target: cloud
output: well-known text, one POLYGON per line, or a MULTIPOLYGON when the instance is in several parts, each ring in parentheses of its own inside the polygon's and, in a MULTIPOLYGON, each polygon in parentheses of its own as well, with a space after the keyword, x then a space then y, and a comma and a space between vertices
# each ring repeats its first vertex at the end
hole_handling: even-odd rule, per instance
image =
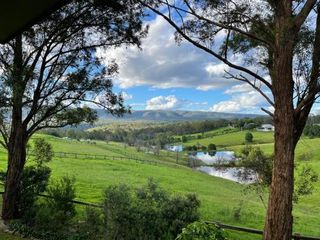
POLYGON ((152 98, 146 101, 145 108, 147 110, 175 110, 179 109, 198 110, 199 107, 204 107, 208 105, 208 102, 194 102, 189 100, 177 98, 175 95, 164 96, 160 95, 152 98))
POLYGON ((242 92, 231 96, 231 100, 223 101, 220 102, 212 106, 210 110, 216 112, 240 112, 255 113, 259 112, 260 107, 267 105, 265 100, 258 92, 254 91, 249 91, 251 92, 242 92))
MULTIPOLYGON (((119 66, 119 75, 114 79, 114 83, 118 86, 124 89, 137 86, 150 86, 154 88, 195 88, 201 90, 215 89, 221 87, 232 86, 235 82, 224 78, 224 71, 230 69, 220 62, 216 61, 213 57, 199 49, 194 47, 189 43, 183 42, 178 47, 174 39, 174 30, 168 24, 168 23, 159 16, 158 16, 148 23, 150 27, 149 33, 142 43, 142 51, 133 46, 116 48, 111 50, 98 49, 97 56, 101 58, 102 62, 106 64, 112 59, 115 59, 119 66)), ((238 57, 232 57, 236 63, 242 60, 238 57)))
POLYGON ((159 96, 152 98, 146 102, 146 110, 170 110, 179 108, 183 102, 175 97, 174 95, 169 95, 171 96, 159 96))
POLYGON ((128 92, 122 91, 121 94, 123 98, 125 101, 133 99, 133 95, 126 93, 128 92))
POLYGON ((226 94, 243 93, 252 91, 253 88, 248 84, 239 84, 235 85, 225 91, 226 94))

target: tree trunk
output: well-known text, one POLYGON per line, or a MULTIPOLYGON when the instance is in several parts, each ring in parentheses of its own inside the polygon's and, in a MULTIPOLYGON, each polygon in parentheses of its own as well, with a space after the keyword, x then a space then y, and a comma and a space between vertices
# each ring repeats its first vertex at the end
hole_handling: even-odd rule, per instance
POLYGON ((281 114, 283 116, 275 117, 277 120, 275 123, 275 133, 274 160, 272 182, 270 189, 267 216, 264 232, 264 240, 287 240, 291 239, 292 233, 292 225, 293 221, 292 214, 292 201, 294 185, 294 158, 295 144, 296 142, 294 134, 294 124, 293 113, 285 113, 279 110, 275 115, 281 114))
POLYGON ((22 174, 26 159, 26 140, 22 125, 15 131, 15 135, 9 144, 8 155, 8 166, 6 178, 5 183, 5 191, 3 197, 2 215, 2 219, 6 222, 19 217, 18 212, 17 205, 17 201, 19 194, 19 185, 20 179, 22 174))
POLYGON ((294 153, 297 141, 299 138, 296 129, 294 106, 293 102, 294 88, 294 83, 292 75, 294 40, 295 33, 292 27, 292 1, 283 0, 276 2, 275 27, 275 42, 273 60, 273 64, 269 70, 272 81, 274 101, 274 118, 275 132, 274 157, 272 177, 272 182, 270 188, 268 206, 263 239, 266 240, 292 240, 292 226, 293 222, 292 211, 292 204, 294 185, 294 153))
POLYGON ((8 146, 8 165, 5 183, 5 191, 3 196, 2 217, 6 222, 18 217, 17 201, 19 192, 19 184, 26 159, 26 144, 28 139, 26 131, 26 127, 23 122, 22 109, 23 98, 26 85, 26 83, 23 78, 23 64, 22 41, 21 35, 19 35, 15 38, 14 45, 14 60, 12 77, 13 79, 12 87, 13 91, 12 102, 12 117, 10 134, 8 146))

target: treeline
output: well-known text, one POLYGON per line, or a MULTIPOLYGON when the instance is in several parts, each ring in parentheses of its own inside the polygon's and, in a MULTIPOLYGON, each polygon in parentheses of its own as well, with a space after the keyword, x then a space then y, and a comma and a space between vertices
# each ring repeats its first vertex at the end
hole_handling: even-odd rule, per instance
POLYGON ((106 129, 102 128, 84 131, 83 129, 52 129, 44 130, 43 133, 44 133, 58 137, 67 137, 73 139, 90 139, 108 141, 124 142, 130 145, 148 144, 153 145, 158 145, 162 147, 166 144, 174 143, 178 143, 186 140, 182 136, 199 133, 197 136, 187 136, 187 140, 198 137, 198 135, 202 137, 210 137, 212 134, 206 132, 229 126, 235 128, 251 129, 261 125, 261 124, 271 121, 265 117, 259 117, 252 119, 248 118, 242 119, 226 120, 222 119, 218 120, 190 121, 178 122, 163 124, 159 125, 159 124, 152 125, 137 129, 131 128, 127 128, 124 126, 113 129, 106 129))
POLYGON ((304 135, 305 135, 312 138, 316 137, 320 137, 320 115, 311 115, 313 116, 309 116, 308 119, 307 123, 304 129, 304 135))

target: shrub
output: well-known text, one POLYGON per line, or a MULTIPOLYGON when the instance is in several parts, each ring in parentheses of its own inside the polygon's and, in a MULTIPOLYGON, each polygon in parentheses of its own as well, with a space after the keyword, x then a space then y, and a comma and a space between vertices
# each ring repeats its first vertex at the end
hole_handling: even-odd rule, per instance
POLYGON ((29 224, 27 225, 32 225, 37 210, 36 201, 38 196, 36 195, 44 192, 48 184, 49 179, 51 172, 50 168, 43 166, 27 166, 23 171, 20 182, 19 187, 20 190, 17 201, 18 203, 18 215, 24 220, 22 221, 29 224))
POLYGON ((128 240, 139 239, 146 239, 150 240, 157 239, 173 239, 181 230, 185 226, 190 223, 199 219, 198 208, 200 204, 195 195, 179 196, 173 197, 159 187, 153 180, 149 180, 148 184, 144 188, 134 189, 125 185, 111 186, 105 190, 104 205, 104 211, 107 234, 107 239, 124 239, 128 240))
MULTIPOLYGON (((34 147, 33 152, 35 156, 34 161, 36 162, 36 166, 26 166, 23 170, 18 187, 19 193, 17 197, 17 214, 16 212, 18 218, 21 218, 22 222, 28 225, 31 225, 35 222, 33 222, 37 207, 36 205, 37 195, 44 192, 46 190, 51 172, 50 168, 42 165, 43 163, 48 162, 52 159, 52 146, 43 139, 36 139, 34 147)), ((6 177, 6 173, 1 171, 0 178, 1 180, 5 181, 6 177)), ((28 144, 28 148, 30 147, 28 144)))
POLYGON ((216 151, 216 149, 217 149, 215 144, 212 143, 208 145, 208 151, 216 151))
POLYGON ((98 210, 91 207, 87 207, 85 210, 85 217, 84 221, 79 224, 78 227, 78 232, 88 240, 104 239, 103 238, 103 223, 102 214, 101 210, 98 210))
POLYGON ((188 140, 188 138, 187 137, 183 135, 181 139, 183 143, 187 142, 188 140))
POLYGON ((226 235, 222 229, 217 226, 216 225, 203 222, 195 222, 191 224, 190 224, 185 228, 182 231, 177 237, 176 240, 204 240, 202 239, 211 240, 223 240, 227 239, 226 235))
POLYGON ((247 132, 245 135, 245 141, 249 143, 253 142, 253 134, 251 132, 247 132))
POLYGON ((42 138, 37 138, 39 139, 35 139, 34 143, 34 147, 33 154, 34 154, 36 163, 40 166, 44 164, 42 163, 46 163, 52 160, 53 154, 52 146, 42 138))
POLYGON ((204 151, 208 150, 207 149, 207 147, 205 146, 201 146, 201 150, 204 151))
POLYGON ((52 231, 65 230, 70 224, 72 219, 76 213, 74 204, 71 202, 75 197, 75 188, 74 186, 75 178, 64 177, 59 180, 54 182, 48 187, 47 192, 50 198, 45 198, 44 200, 40 205, 38 209, 35 221, 36 221, 36 227, 40 229, 44 229, 52 231))

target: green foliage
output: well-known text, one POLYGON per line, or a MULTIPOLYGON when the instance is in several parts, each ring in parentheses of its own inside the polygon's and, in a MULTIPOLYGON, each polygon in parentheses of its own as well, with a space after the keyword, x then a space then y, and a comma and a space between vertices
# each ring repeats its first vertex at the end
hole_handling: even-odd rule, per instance
POLYGON ((183 134, 182 138, 181 138, 183 143, 187 142, 188 140, 186 136, 184 135, 183 134))
POLYGON ((251 132, 247 132, 245 135, 245 141, 248 143, 252 143, 253 141, 253 134, 251 132))
POLYGON ((48 187, 47 192, 50 197, 45 199, 39 206, 35 219, 36 223, 36 228, 41 229, 53 231, 60 231, 66 229, 70 224, 72 220, 76 213, 75 206, 71 201, 75 199, 75 186, 74 188, 75 178, 70 178, 65 176, 59 180, 55 181, 48 187))
POLYGON ((318 125, 307 125, 304 129, 304 135, 311 137, 309 138, 319 137, 320 135, 320 126, 318 125))
POLYGON ((35 157, 36 166, 28 166, 24 168, 22 174, 18 188, 19 189, 19 193, 17 197, 17 207, 16 211, 18 212, 17 216, 21 217, 24 223, 27 223, 28 225, 32 225, 37 209, 36 201, 38 196, 37 195, 45 191, 50 177, 51 171, 50 167, 43 166, 43 163, 46 163, 52 160, 53 155, 52 146, 42 138, 35 139, 33 152, 35 157))
POLYGON ((215 144, 211 143, 208 145, 208 151, 216 151, 216 149, 217 149, 215 144))
POLYGON ((318 175, 311 167, 303 166, 301 170, 298 175, 298 177, 295 181, 295 188, 293 197, 293 201, 297 204, 301 196, 311 195, 313 193, 314 189, 314 185, 317 181, 318 182, 319 177, 318 175))
POLYGON ((244 167, 244 171, 238 175, 240 178, 245 181, 246 180, 250 177, 253 172, 257 174, 258 176, 258 183, 265 186, 269 186, 271 184, 272 176, 272 172, 273 158, 271 157, 267 157, 259 147, 246 146, 246 147, 242 149, 241 153, 242 153, 240 162, 239 163, 240 166, 244 167))
POLYGON ((23 238, 23 239, 27 238, 43 240, 86 240, 91 239, 88 236, 81 233, 75 232, 66 232, 54 231, 56 232, 40 229, 32 228, 29 226, 23 223, 19 220, 14 220, 10 222, 10 226, 9 227, 11 231, 19 233, 23 238))
POLYGON ((199 219, 198 208, 200 204, 196 196, 192 194, 187 195, 183 197, 175 196, 171 196, 157 185, 153 180, 149 180, 147 186, 137 189, 133 189, 125 185, 111 186, 105 191, 104 208, 105 219, 108 239, 160 239, 171 239, 179 233, 183 227, 192 222, 199 219))
POLYGON ((36 205, 37 195, 44 192, 48 184, 49 179, 51 172, 50 168, 43 166, 28 166, 24 168, 20 182, 19 187, 20 191, 18 197, 17 211, 20 213, 18 215, 22 218, 25 223, 32 224, 37 210, 38 206, 36 205))
POLYGON ((198 149, 199 148, 195 145, 191 145, 193 146, 185 146, 185 150, 188 151, 197 151, 198 149))
POLYGON ((177 237, 176 240, 223 240, 227 240, 226 235, 223 230, 216 225, 203 222, 195 222, 191 224, 190 224, 185 228, 182 231, 177 237))
POLYGON ((85 240, 90 240, 103 239, 104 230, 103 227, 103 223, 102 212, 99 210, 95 209, 91 207, 87 207, 85 210, 85 217, 84 222, 80 223, 78 227, 78 231, 82 236, 86 236, 85 240))
POLYGON ((33 153, 35 157, 35 162, 36 162, 38 166, 40 166, 44 163, 47 163, 51 161, 53 156, 53 152, 51 144, 47 143, 44 138, 36 138, 34 142, 34 146, 33 153))

